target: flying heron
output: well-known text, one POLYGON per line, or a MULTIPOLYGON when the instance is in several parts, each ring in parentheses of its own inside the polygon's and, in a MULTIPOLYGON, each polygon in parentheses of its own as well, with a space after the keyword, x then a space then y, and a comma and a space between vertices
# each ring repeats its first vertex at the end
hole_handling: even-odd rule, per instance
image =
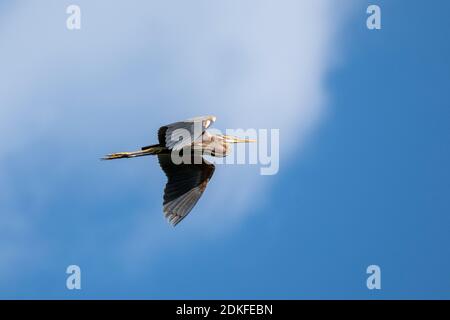
POLYGON ((163 211, 165 216, 172 225, 176 225, 185 218, 195 205, 202 195, 215 170, 215 166, 202 157, 208 155, 215 157, 226 157, 231 151, 231 144, 256 141, 251 139, 241 139, 233 136, 209 133, 206 129, 216 120, 216 116, 202 116, 162 126, 158 131, 158 144, 142 147, 140 151, 114 153, 106 155, 103 159, 108 160, 156 155, 162 169, 167 177, 167 183, 164 190, 163 205, 163 211), (184 162, 175 161, 173 155, 183 156, 184 162))

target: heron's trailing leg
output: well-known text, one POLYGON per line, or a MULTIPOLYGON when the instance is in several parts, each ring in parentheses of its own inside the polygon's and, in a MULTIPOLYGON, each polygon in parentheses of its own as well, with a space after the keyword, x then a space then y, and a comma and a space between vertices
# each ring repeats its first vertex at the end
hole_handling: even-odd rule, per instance
POLYGON ((161 153, 166 149, 163 147, 151 147, 149 148, 132 152, 121 152, 117 153, 109 154, 102 158, 102 160, 109 160, 125 158, 131 158, 144 156, 151 155, 156 155, 161 153))

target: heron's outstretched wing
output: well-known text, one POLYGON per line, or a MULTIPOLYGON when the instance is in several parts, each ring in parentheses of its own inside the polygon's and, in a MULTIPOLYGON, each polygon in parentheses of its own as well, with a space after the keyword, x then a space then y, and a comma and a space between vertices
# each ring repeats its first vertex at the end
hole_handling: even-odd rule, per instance
POLYGON ((162 169, 165 173, 168 179, 164 192, 163 210, 166 218, 175 226, 190 212, 200 198, 204 191, 215 170, 215 166, 202 158, 202 162, 196 165, 193 160, 192 164, 181 164, 177 165, 172 162, 170 155, 158 155, 159 162, 162 169))
POLYGON ((158 138, 160 146, 166 147, 170 150, 180 150, 185 147, 191 145, 192 142, 199 138, 208 127, 216 120, 216 116, 202 116, 166 125, 160 128, 158 132, 158 138))

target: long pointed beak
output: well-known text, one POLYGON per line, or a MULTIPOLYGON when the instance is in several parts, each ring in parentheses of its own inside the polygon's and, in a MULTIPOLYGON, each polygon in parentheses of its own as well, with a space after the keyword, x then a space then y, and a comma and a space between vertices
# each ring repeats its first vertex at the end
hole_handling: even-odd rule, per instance
POLYGON ((225 136, 226 141, 230 143, 245 143, 256 142, 256 140, 254 139, 242 139, 237 137, 231 136, 225 136))

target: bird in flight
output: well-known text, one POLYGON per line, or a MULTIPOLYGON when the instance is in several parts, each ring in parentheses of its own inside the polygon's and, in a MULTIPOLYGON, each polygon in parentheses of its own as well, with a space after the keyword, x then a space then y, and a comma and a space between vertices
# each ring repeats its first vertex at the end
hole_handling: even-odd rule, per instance
POLYGON ((215 166, 202 157, 206 155, 217 157, 224 157, 231 153, 231 143, 256 142, 251 139, 242 139, 228 135, 212 134, 206 130, 216 120, 216 116, 202 116, 162 126, 158 131, 158 144, 142 147, 140 151, 114 153, 106 155, 102 160, 108 160, 156 155, 162 169, 167 177, 167 183, 164 190, 163 205, 163 212, 168 221, 174 226, 184 219, 193 208, 202 195, 215 170, 215 166))

